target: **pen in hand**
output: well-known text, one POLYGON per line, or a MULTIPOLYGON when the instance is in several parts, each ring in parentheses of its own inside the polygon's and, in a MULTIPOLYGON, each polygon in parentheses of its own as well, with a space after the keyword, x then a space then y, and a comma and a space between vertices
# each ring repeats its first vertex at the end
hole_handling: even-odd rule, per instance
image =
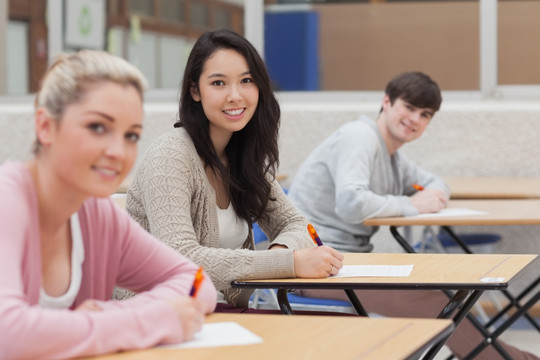
POLYGON ((424 187, 418 184, 413 184, 412 187, 418 191, 420 191, 424 190, 424 187))
POLYGON ((196 297, 197 294, 204 278, 203 270, 202 266, 201 268, 200 266, 196 273, 190 293, 191 298, 192 297, 196 297))
POLYGON ((310 235, 312 239, 318 246, 322 246, 323 244, 314 228, 311 224, 308 224, 307 228, 310 235))

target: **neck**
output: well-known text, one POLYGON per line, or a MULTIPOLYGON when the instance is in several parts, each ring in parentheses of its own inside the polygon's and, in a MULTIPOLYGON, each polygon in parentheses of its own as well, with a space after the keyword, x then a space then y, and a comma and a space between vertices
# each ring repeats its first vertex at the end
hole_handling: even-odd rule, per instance
POLYGON ((37 158, 27 164, 32 176, 37 195, 39 216, 40 229, 46 234, 55 234, 65 226, 71 215, 78 210, 86 198, 78 191, 71 189, 59 180, 45 163, 44 159, 37 158))
POLYGON ((228 132, 227 133, 216 131, 211 131, 214 129, 210 128, 210 137, 215 150, 216 154, 221 162, 224 163, 224 160, 226 160, 225 148, 226 148, 233 134, 228 132))
POLYGON ((384 112, 382 112, 377 119, 376 123, 386 145, 389 155, 395 154, 399 148, 403 145, 403 143, 394 139, 388 130, 384 116, 384 112))

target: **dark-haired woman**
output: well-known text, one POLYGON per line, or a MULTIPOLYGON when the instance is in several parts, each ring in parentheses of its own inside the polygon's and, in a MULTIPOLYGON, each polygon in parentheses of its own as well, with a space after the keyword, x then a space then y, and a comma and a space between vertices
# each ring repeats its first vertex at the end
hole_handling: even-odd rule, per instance
MULTIPOLYGON (((230 30, 221 29, 203 34, 196 42, 189 57, 184 74, 179 110, 180 118, 173 129, 159 137, 149 148, 128 190, 127 205, 129 213, 151 233, 196 263, 202 265, 211 277, 224 303, 243 308, 247 307, 251 291, 230 289, 231 280, 242 279, 301 277, 314 278, 335 275, 342 266, 343 255, 327 246, 316 247, 306 230, 307 222, 288 200, 275 178, 275 170, 278 160, 278 147, 277 143, 280 109, 271 87, 266 67, 254 47, 243 37, 230 30), (256 221, 269 238, 269 249, 265 251, 254 251, 252 227, 256 221)), ((228 306, 218 304, 217 312, 228 306)))

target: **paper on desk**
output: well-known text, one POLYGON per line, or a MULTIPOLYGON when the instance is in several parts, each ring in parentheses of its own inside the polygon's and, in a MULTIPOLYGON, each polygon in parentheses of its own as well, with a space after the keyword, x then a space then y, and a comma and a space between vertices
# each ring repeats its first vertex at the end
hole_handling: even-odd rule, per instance
POLYGON ((437 213, 420 214, 412 216, 413 217, 436 217, 457 216, 464 216, 485 215, 489 212, 468 209, 466 208, 446 208, 444 209, 443 209, 437 213))
POLYGON ((414 265, 344 265, 340 270, 338 274, 332 277, 408 277, 412 271, 414 265))
POLYGON ((176 349, 189 348, 213 347, 239 345, 247 345, 251 344, 262 343, 263 339, 242 326, 234 322, 221 322, 215 323, 204 324, 202 330, 194 335, 194 339, 185 343, 164 345, 158 346, 162 348, 176 349))

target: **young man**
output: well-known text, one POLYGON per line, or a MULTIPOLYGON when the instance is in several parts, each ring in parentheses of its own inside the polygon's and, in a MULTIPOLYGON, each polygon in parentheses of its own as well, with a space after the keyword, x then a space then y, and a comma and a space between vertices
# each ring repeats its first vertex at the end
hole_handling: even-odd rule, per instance
MULTIPOLYGON (((440 106, 442 100, 439 87, 429 76, 418 72, 408 72, 396 76, 387 85, 380 112, 376 120, 363 116, 358 120, 345 124, 320 144, 306 159, 295 176, 289 191, 290 199, 315 227, 324 244, 343 252, 368 252, 373 249, 369 239, 379 228, 362 225, 367 218, 411 215, 422 213, 437 212, 445 207, 450 194, 448 186, 438 177, 420 168, 398 151, 401 146, 420 137, 440 106)), ((449 300, 441 291, 373 291, 355 291, 367 311, 394 317, 436 317, 449 300)), ((446 343, 459 359, 468 353, 484 339, 466 318, 446 343)), ((301 294, 305 296, 347 299, 343 291, 303 290, 301 294)), ((539 358, 498 341, 513 359, 537 359, 539 358)), ((501 355, 490 345, 475 358, 485 360, 502 359, 501 355)))
POLYGON ((367 252, 373 250, 369 239, 378 229, 362 225, 364 220, 375 217, 400 216, 439 211, 446 205, 450 192, 448 186, 438 177, 420 168, 398 151, 401 146, 420 137, 440 106, 442 100, 438 85, 426 75, 416 72, 400 74, 388 83, 379 115, 375 121, 366 116, 344 125, 322 142, 305 160, 295 177, 289 192, 290 199, 315 227, 327 245, 344 252, 367 252), (421 185, 425 190, 417 191, 414 185, 421 185))

